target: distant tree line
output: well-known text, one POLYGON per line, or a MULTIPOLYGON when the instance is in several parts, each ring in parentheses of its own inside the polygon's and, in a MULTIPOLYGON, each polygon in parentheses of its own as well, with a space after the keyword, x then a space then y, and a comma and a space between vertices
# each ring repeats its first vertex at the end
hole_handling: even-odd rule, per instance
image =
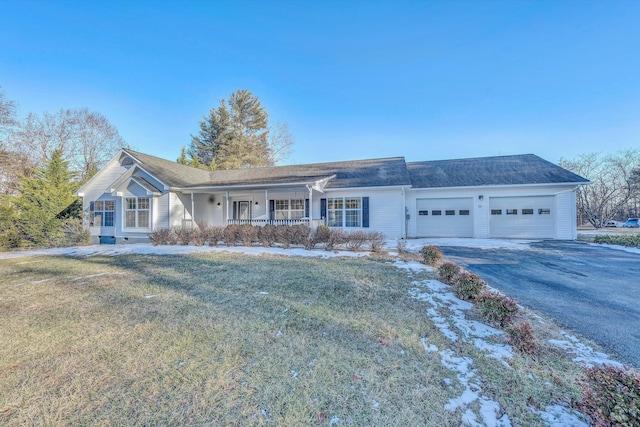
POLYGON ((622 221, 630 217, 638 217, 640 209, 640 149, 632 148, 613 154, 591 153, 582 154, 572 160, 562 159, 559 165, 591 181, 590 185, 581 186, 576 192, 576 202, 579 222, 588 223, 597 228, 601 228, 610 220, 622 221))
POLYGON ((28 113, 24 119, 18 118, 16 102, 7 98, 0 86, 0 248, 7 248, 25 246, 59 246, 78 242, 86 237, 81 218, 82 210, 79 199, 73 196, 74 192, 114 155, 125 143, 117 130, 104 115, 86 108, 76 109, 62 109, 54 113, 46 112, 42 114, 28 113))

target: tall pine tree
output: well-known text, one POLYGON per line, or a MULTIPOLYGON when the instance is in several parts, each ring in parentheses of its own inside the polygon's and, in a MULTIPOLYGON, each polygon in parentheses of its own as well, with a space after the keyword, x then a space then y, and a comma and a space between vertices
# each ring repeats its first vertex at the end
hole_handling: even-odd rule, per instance
POLYGON ((24 240, 31 244, 41 246, 53 246, 60 238, 64 215, 68 207, 78 199, 73 195, 80 185, 75 179, 74 173, 70 171, 68 162, 64 160, 62 150, 56 149, 53 153, 50 161, 41 169, 37 171, 33 176, 21 178, 19 185, 20 194, 10 200, 15 207, 16 213, 16 225, 24 240))

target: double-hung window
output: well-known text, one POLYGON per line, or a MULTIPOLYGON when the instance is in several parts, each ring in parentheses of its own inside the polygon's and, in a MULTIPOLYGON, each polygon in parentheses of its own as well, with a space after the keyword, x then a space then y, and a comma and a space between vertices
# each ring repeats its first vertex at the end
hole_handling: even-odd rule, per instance
POLYGON ((150 228, 150 198, 125 197, 125 228, 150 228))
POLYGON ((108 227, 114 226, 115 201, 96 201, 90 203, 90 226, 94 226, 97 227, 101 226, 108 227))
POLYGON ((362 198, 358 197, 347 197, 343 198, 327 198, 327 222, 330 227, 362 227, 362 198))
POLYGON ((293 199, 289 200, 275 200, 275 219, 297 219, 305 217, 305 201, 302 199, 293 199))

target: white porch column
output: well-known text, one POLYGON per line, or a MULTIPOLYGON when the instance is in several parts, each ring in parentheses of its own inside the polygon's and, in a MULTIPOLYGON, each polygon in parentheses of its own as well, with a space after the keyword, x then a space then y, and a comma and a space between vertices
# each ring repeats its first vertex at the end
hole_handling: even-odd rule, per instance
POLYGON ((313 190, 311 187, 307 186, 307 188, 309 192, 309 225, 312 226, 313 217, 312 212, 313 203, 312 194, 313 190))
POLYGON ((229 215, 229 193, 227 190, 226 195, 225 203, 226 205, 226 220, 228 225, 229 215))
POLYGON ((195 219, 194 200, 194 194, 193 192, 190 194, 191 198, 191 227, 193 228, 195 223, 195 219))

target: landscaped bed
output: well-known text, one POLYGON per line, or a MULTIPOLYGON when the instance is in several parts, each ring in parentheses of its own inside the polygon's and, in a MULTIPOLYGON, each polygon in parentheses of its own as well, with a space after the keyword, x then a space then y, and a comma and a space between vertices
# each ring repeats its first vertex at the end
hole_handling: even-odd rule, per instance
MULTIPOLYGON (((440 322, 427 312, 443 298, 436 272, 387 256, 326 259, 232 254, 223 252, 188 255, 143 255, 79 257, 37 257, 0 260, 0 323, 0 424, 95 425, 409 425, 458 426, 472 414, 479 422, 486 416, 526 426, 545 425, 542 418, 549 407, 574 405, 580 398, 584 373, 565 352, 547 341, 562 336, 549 320, 532 320, 539 346, 533 356, 513 352, 502 358, 491 357, 491 350, 469 340, 447 337, 440 322), (469 390, 477 397, 464 405, 459 401, 469 390), (487 402, 499 408, 487 414, 487 402)), ((507 341, 498 335, 487 338, 487 343, 504 346, 507 341)), ((446 316, 446 306, 438 306, 436 316, 446 316)), ((466 317, 481 317, 474 309, 467 309, 466 317)), ((459 327, 459 318, 444 322, 459 327)))

